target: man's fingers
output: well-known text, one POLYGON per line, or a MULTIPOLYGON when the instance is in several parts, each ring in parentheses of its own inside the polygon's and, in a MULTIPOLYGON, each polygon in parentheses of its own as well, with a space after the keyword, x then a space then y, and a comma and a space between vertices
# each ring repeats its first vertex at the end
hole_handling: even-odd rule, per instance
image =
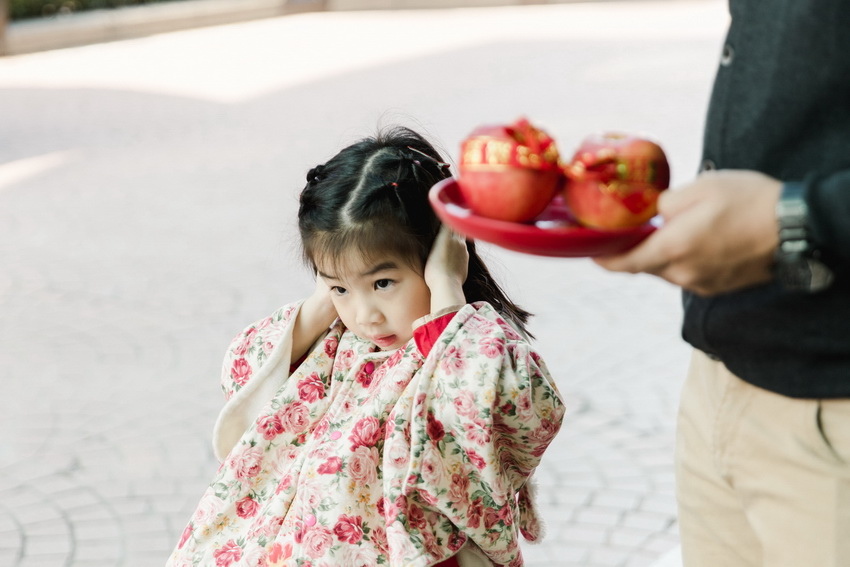
POLYGON ((593 261, 602 267, 611 271, 633 273, 645 272, 654 275, 658 275, 667 267, 668 261, 661 252, 661 241, 664 237, 659 230, 648 236, 645 240, 632 249, 622 254, 592 258, 593 261))
POLYGON ((672 220, 685 213, 698 199, 699 193, 695 191, 667 190, 659 194, 658 205, 658 210, 664 221, 664 226, 651 234, 643 241, 634 248, 622 254, 595 258, 597 264, 611 271, 634 273, 644 272, 658 276, 662 275, 667 270, 671 263, 670 252, 675 247, 671 245, 671 239, 676 239, 681 224, 672 220))

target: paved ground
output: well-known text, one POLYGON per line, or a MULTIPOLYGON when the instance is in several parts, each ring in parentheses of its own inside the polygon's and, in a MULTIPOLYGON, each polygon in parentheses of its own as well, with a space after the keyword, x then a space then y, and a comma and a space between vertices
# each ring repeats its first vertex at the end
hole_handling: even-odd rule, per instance
MULTIPOLYGON (((455 158, 460 140, 476 126, 526 115, 553 134, 567 153, 585 134, 602 129, 641 131, 659 137, 671 156, 675 181, 687 179, 696 168, 704 110, 726 16, 722 0, 634 1, 417 12, 315 13, 170 34, 135 40, 0 59, 0 534, 0 565, 23 567, 161 566, 216 468, 208 438, 221 401, 217 383, 219 362, 229 339, 242 326, 310 290, 310 279, 297 263, 294 224, 296 198, 305 170, 379 124, 401 122, 427 131, 455 158)), ((572 410, 539 475, 540 498, 549 533, 544 544, 525 548, 530 567, 651 565, 677 544, 671 461, 676 399, 688 353, 678 336, 678 291, 651 278, 606 274, 588 260, 543 259, 487 248, 496 272, 522 304, 538 314, 532 328, 572 410)))

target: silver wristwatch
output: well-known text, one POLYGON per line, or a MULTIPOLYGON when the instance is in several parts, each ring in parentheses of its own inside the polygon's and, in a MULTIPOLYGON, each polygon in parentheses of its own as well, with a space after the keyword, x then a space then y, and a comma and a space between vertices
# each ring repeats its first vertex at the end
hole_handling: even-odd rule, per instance
POLYGON ((820 253, 813 245, 809 237, 808 224, 808 206, 804 200, 802 183, 783 183, 782 192, 776 206, 776 213, 779 230, 779 245, 775 254, 775 273, 778 281, 786 290, 813 293, 829 288, 833 280, 833 273, 820 259, 820 253))

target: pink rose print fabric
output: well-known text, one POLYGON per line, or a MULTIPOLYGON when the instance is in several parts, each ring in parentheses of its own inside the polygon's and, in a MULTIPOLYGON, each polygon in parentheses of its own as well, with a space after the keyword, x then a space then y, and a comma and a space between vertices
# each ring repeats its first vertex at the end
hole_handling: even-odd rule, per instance
POLYGON ((487 303, 469 304, 441 324, 430 352, 424 356, 413 339, 404 348, 384 353, 351 333, 338 321, 290 375, 291 327, 300 306, 298 302, 249 327, 232 341, 222 368, 222 384, 227 401, 216 425, 213 442, 222 464, 185 529, 167 564, 172 567, 387 566, 422 567, 435 565, 455 555, 465 545, 476 545, 497 565, 522 566, 519 536, 532 540, 539 537, 539 526, 527 482, 562 422, 563 403, 544 363, 528 343, 487 303))

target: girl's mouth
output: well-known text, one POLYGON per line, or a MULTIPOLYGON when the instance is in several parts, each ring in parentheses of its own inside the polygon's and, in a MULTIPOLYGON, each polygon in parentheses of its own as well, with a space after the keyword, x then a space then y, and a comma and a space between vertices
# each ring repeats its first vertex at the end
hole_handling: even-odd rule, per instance
POLYGON ((396 335, 386 335, 384 336, 376 337, 372 339, 375 344, 382 348, 388 347, 392 345, 396 342, 396 335))

